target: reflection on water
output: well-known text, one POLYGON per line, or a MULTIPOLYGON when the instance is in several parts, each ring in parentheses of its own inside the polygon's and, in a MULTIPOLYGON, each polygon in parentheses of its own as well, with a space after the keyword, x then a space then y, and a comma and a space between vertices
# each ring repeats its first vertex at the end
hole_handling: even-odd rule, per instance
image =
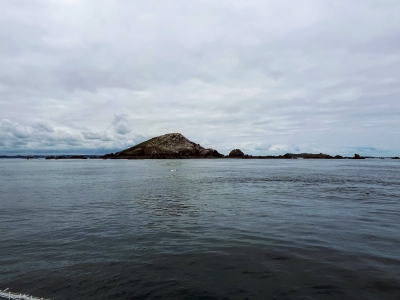
POLYGON ((294 160, 286 161, 252 160, 202 160, 44 161, 0 160, 0 231, 2 235, 0 246, 0 287, 55 299, 360 299, 400 299, 399 219, 400 207, 400 175, 398 162, 385 160, 345 161, 294 160))

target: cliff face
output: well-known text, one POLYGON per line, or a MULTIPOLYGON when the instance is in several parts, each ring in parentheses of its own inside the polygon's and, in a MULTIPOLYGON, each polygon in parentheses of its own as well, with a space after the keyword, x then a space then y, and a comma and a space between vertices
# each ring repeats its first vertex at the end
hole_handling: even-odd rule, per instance
POLYGON ((218 157, 224 156, 220 154, 216 150, 209 148, 205 148, 189 140, 180 133, 171 133, 156 137, 122 151, 115 153, 115 155, 106 155, 106 157, 115 158, 195 158, 218 157))

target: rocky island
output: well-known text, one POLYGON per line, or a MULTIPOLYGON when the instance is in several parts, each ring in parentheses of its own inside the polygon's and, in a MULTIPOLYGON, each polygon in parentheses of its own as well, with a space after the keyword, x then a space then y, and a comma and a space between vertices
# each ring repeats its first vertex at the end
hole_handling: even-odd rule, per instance
POLYGON ((219 158, 224 156, 217 151, 211 148, 205 148, 191 141, 179 133, 170 133, 156 137, 155 137, 139 144, 116 153, 106 154, 103 158, 124 159, 156 158, 219 158))

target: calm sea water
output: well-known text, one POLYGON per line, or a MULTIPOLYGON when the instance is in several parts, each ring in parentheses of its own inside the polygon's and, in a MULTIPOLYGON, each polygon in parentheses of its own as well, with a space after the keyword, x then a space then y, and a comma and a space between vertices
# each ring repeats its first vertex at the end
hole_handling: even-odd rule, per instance
POLYGON ((0 161, 0 288, 56 299, 400 299, 400 161, 394 160, 115 160, 4 160, 0 161))

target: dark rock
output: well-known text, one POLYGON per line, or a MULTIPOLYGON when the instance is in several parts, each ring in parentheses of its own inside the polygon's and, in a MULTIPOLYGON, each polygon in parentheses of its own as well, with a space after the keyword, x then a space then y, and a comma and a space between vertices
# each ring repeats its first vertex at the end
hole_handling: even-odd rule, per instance
POLYGON ((115 156, 115 154, 113 153, 108 153, 110 154, 106 154, 102 157, 105 158, 114 158, 115 156))
POLYGON ((333 158, 333 157, 327 154, 320 153, 318 154, 313 154, 307 153, 303 155, 303 158, 307 159, 309 158, 316 159, 320 159, 333 158))
POLYGON ((284 158, 296 158, 313 159, 331 159, 335 158, 327 154, 319 153, 320 154, 304 153, 296 154, 290 153, 286 153, 284 158))
POLYGON ((393 159, 400 159, 397 155, 396 157, 391 158, 393 159))
POLYGON ((342 159, 345 157, 338 155, 337 155, 333 158, 338 159, 342 159))
POLYGON ((213 158, 224 157, 218 151, 210 148, 205 148, 189 140, 180 133, 171 133, 156 137, 155 137, 139 144, 114 154, 107 154, 102 158, 126 158, 131 159, 152 158, 159 159, 182 158, 213 158))
POLYGON ((243 157, 246 155, 239 149, 235 149, 233 150, 229 153, 229 157, 243 157))
POLYGON ((351 159, 365 159, 365 157, 361 157, 359 154, 355 153, 353 158, 351 159))

